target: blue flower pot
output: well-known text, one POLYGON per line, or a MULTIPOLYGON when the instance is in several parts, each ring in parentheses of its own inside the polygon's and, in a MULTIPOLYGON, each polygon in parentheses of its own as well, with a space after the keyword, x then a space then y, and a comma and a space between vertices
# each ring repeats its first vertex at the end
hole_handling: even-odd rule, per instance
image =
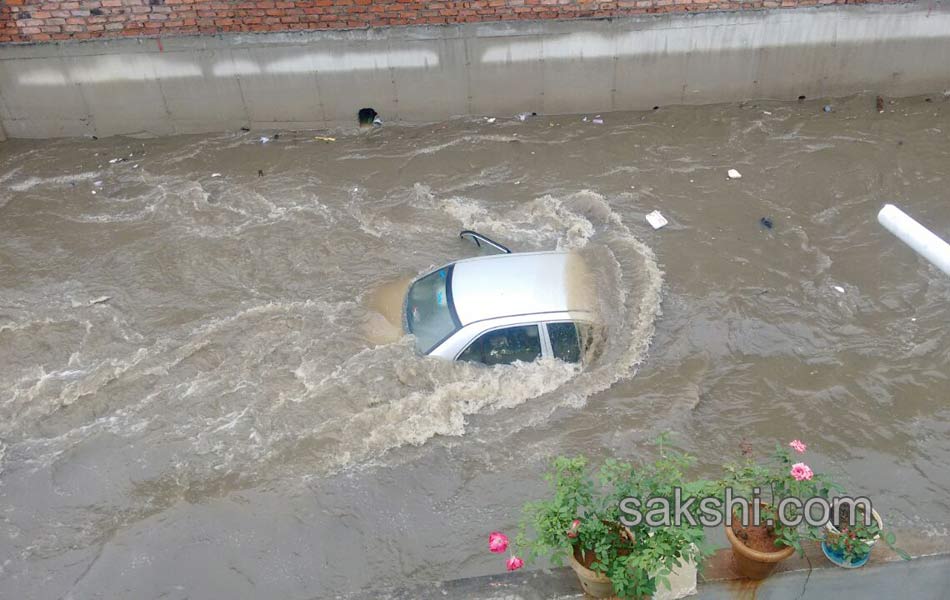
MULTIPOLYGON (((865 555, 852 561, 847 561, 842 553, 834 552, 823 540, 820 545, 823 552, 829 561, 842 568, 859 568, 865 565, 868 561, 870 557, 870 551, 865 555)), ((883 529, 884 525, 881 517, 877 511, 872 509, 872 516, 876 521, 879 529, 883 529)), ((830 533, 838 534, 838 531, 830 522, 825 525, 826 530, 830 533)), ((875 538, 868 543, 873 547, 874 543, 880 537, 875 535, 875 538)))
POLYGON ((842 553, 835 552, 822 540, 821 547, 823 552, 828 559, 837 566, 845 568, 859 568, 865 565, 868 561, 870 557, 870 552, 862 557, 849 562, 842 553))

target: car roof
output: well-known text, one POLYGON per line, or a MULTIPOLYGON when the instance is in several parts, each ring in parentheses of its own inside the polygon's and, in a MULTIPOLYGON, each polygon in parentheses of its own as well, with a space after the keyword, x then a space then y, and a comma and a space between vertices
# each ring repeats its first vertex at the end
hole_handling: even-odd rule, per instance
POLYGON ((584 300, 586 289, 577 294, 575 288, 586 288, 582 278, 586 273, 586 268, 578 255, 568 252, 542 252, 503 254, 462 260, 454 263, 452 278, 452 299, 458 318, 463 326, 477 321, 524 314, 573 311, 590 311, 589 301, 584 300))

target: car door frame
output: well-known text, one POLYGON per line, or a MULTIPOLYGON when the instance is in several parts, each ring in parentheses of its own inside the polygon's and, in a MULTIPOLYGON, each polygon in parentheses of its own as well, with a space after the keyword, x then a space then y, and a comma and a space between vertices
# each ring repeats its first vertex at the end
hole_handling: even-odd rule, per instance
MULTIPOLYGON (((571 323, 576 327, 581 324, 585 324, 591 326, 595 326, 595 323, 589 318, 585 318, 581 313, 564 313, 564 318, 554 318, 542 321, 544 333, 543 335, 546 341, 547 353, 548 357, 555 358, 548 328, 548 324, 571 323)), ((583 349, 579 347, 581 359, 577 362, 571 364, 584 364, 583 358, 584 354, 583 349)), ((577 341, 580 342, 580 336, 578 331, 577 341)))
POLYGON ((541 356, 538 358, 543 358, 551 356, 551 349, 544 322, 532 319, 525 321, 508 322, 491 326, 491 322, 501 320, 508 321, 512 317, 507 317, 502 319, 496 319, 491 321, 485 322, 488 326, 482 328, 465 343, 460 350, 456 352, 452 360, 458 361, 460 356, 474 343, 486 334, 503 329, 518 327, 522 327, 534 325, 538 328, 538 337, 541 348, 541 356))
POLYGON ((528 313, 517 315, 501 317, 468 323, 450 336, 429 353, 429 356, 449 360, 457 360, 458 356, 478 337, 492 330, 506 327, 535 324, 541 328, 542 352, 542 357, 552 357, 553 353, 546 326, 546 322, 561 322, 565 321, 580 322, 594 322, 592 316, 585 311, 558 311, 543 313, 528 313))

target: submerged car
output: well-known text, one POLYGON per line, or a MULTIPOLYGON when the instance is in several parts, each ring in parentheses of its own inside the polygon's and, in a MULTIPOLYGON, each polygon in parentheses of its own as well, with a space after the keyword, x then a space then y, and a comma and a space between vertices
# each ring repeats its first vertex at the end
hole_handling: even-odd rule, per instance
POLYGON ((404 329, 415 336, 416 347, 420 353, 445 359, 479 362, 489 365, 529 362, 542 357, 551 357, 570 362, 584 362, 590 353, 597 328, 588 272, 582 258, 574 253, 557 251, 549 252, 509 253, 501 244, 491 244, 507 253, 461 260, 440 267, 416 279, 410 286, 404 305, 404 329))

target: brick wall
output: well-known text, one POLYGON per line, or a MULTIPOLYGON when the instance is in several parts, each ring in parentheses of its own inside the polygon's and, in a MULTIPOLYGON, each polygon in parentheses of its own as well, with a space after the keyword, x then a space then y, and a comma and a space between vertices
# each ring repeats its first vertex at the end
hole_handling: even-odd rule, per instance
POLYGON ((894 0, 500 0, 431 1, 427 0, 320 0, 298 1, 264 0, 252 1, 188 0, 0 0, 0 43, 45 41, 130 36, 142 37, 251 31, 282 31, 336 28, 357 28, 525 19, 563 19, 620 16, 651 13, 778 8, 835 4, 900 1, 894 0))

